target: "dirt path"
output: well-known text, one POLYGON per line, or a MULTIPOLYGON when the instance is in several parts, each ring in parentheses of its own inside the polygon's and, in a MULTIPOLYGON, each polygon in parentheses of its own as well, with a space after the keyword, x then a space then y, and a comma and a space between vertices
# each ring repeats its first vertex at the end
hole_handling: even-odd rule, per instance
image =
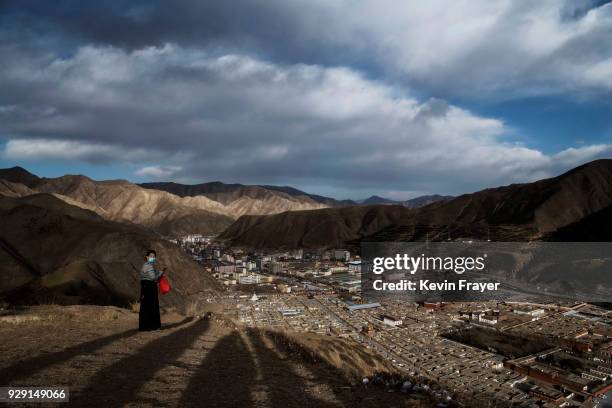
POLYGON ((144 333, 136 331, 136 316, 118 308, 104 319, 96 319, 100 310, 93 307, 75 312, 75 317, 68 318, 42 314, 42 319, 17 322, 0 322, 0 385, 70 386, 71 402, 60 406, 107 407, 137 406, 260 407, 291 407, 424 406, 397 393, 388 393, 378 388, 351 387, 346 378, 332 370, 287 356, 267 336, 260 333, 236 329, 213 319, 186 319, 179 316, 165 316, 163 331, 144 333))

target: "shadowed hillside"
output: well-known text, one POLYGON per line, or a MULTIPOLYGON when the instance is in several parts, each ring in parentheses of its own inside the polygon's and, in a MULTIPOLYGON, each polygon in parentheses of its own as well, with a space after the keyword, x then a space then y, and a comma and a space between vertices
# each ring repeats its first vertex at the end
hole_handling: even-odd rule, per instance
POLYGON ((296 248, 301 246, 322 247, 336 246, 349 243, 356 244, 361 240, 383 241, 444 240, 469 237, 499 241, 515 241, 544 239, 562 228, 575 223, 612 205, 612 160, 598 160, 576 168, 557 177, 542 180, 532 183, 516 184, 463 195, 449 201, 441 201, 413 210, 388 205, 365 207, 361 211, 353 207, 289 213, 267 216, 241 217, 223 233, 222 237, 236 245, 273 248, 296 248))
POLYGON ((586 242, 603 241, 607 242, 612 241, 612 228, 609 227, 612 225, 612 206, 608 206, 601 210, 587 216, 574 223, 570 224, 559 229, 550 234, 546 239, 552 241, 563 241, 586 242))
POLYGON ((215 282, 202 272, 199 266, 195 263, 175 245, 160 238, 144 228, 107 221, 93 212, 69 205, 51 195, 39 194, 21 198, 0 197, 0 216, 4 225, 0 232, 0 271, 3 277, 0 284, 0 292, 10 303, 35 303, 39 302, 112 304, 124 306, 137 299, 139 291, 139 271, 143 261, 144 252, 149 248, 157 249, 159 258, 166 267, 174 289, 161 299, 167 306, 181 303, 193 294, 215 288, 215 282))
POLYGON ((433 195, 426 195, 403 201, 394 200, 374 195, 360 202, 363 205, 377 205, 381 204, 390 205, 402 205, 409 208, 419 208, 436 202, 443 201, 448 201, 452 199, 452 196, 444 196, 435 194, 433 195))
POLYGON ((67 175, 55 178, 40 178, 19 167, 0 169, 0 195, 12 197, 21 197, 38 193, 46 193, 54 195, 67 203, 89 209, 109 220, 141 225, 154 230, 164 235, 175 236, 196 233, 208 235, 220 233, 238 217, 245 214, 272 214, 287 211, 324 208, 331 204, 315 200, 309 195, 287 187, 272 188, 254 186, 226 185, 222 183, 210 183, 192 186, 169 183, 153 183, 140 186, 124 180, 97 181, 81 175, 67 175))
POLYGON ((189 185, 171 182, 163 182, 141 183, 140 186, 147 188, 165 191, 182 197, 203 195, 225 204, 230 203, 243 195, 253 198, 270 198, 277 197, 292 201, 295 200, 314 205, 319 204, 330 207, 335 207, 351 205, 357 204, 350 200, 336 200, 332 198, 304 192, 295 188, 286 186, 229 184, 216 181, 217 182, 213 182, 189 185))
POLYGON ((261 248, 302 248, 332 246, 337 246, 345 243, 376 232, 387 226, 397 224, 408 218, 413 214, 413 210, 400 206, 355 206, 349 207, 309 211, 289 212, 267 216, 243 216, 226 230, 219 238, 228 239, 231 243, 242 246, 261 248))

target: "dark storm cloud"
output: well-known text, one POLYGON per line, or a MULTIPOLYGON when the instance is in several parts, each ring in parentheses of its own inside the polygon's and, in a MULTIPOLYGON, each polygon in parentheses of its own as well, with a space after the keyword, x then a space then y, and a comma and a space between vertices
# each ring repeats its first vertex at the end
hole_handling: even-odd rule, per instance
POLYGON ((76 1, 43 2, 35 1, 6 2, 0 11, 5 17, 4 22, 23 29, 33 30, 41 34, 59 35, 68 40, 104 45, 111 45, 133 50, 148 46, 161 46, 169 42, 197 48, 209 48, 232 49, 291 62, 316 63, 323 59, 341 61, 346 48, 330 42, 327 47, 321 47, 321 30, 329 29, 334 20, 334 16, 309 16, 304 14, 298 2, 285 1, 250 0, 238 3, 219 0, 198 1, 194 0, 156 1, 149 2, 135 1, 91 2, 76 1))
POLYGON ((585 72, 585 66, 601 66, 605 74, 612 73, 607 64, 612 48, 612 8, 607 1, 596 0, 581 2, 550 0, 529 3, 509 1, 491 2, 487 0, 443 2, 350 1, 247 0, 239 2, 208 0, 82 2, 74 0, 57 2, 24 1, 4 2, 1 11, 3 24, 25 32, 47 37, 51 45, 61 47, 61 41, 53 42, 52 38, 61 38, 68 47, 83 43, 121 47, 129 51, 149 46, 162 46, 167 43, 219 52, 236 52, 280 63, 298 63, 349 66, 433 93, 438 97, 459 96, 466 98, 510 98, 544 93, 595 91, 609 94, 612 84, 596 72, 585 72), (581 60, 576 60, 576 52, 580 52, 581 60))

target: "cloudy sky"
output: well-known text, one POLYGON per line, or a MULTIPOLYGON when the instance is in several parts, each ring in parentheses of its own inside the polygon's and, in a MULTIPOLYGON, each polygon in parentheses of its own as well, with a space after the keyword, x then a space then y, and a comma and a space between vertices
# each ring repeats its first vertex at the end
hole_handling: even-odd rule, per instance
POLYGON ((123 178, 133 181, 173 180, 184 182, 214 181, 290 185, 311 192, 342 198, 361 198, 374 194, 401 199, 427 193, 457 194, 494 186, 549 177, 593 159, 612 157, 612 3, 590 0, 455 0, 451 1, 339 0, 241 0, 107 1, 0 1, 0 166, 20 165, 46 177, 79 172, 98 179, 123 178))

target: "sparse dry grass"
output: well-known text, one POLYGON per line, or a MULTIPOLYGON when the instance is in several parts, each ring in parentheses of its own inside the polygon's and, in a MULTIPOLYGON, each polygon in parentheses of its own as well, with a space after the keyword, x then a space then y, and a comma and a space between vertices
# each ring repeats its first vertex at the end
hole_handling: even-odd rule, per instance
POLYGON ((0 324, 4 323, 11 324, 20 324, 29 322, 33 322, 42 320, 41 316, 37 315, 29 315, 6 315, 0 317, 0 324))
POLYGON ((40 305, 26 308, 26 309, 11 309, 2 311, 0 318, 0 324, 17 324, 37 322, 62 321, 106 321, 117 320, 122 317, 133 314, 128 310, 110 306, 85 306, 81 305, 77 306, 40 305))
POLYGON ((314 362, 323 362, 330 367, 339 370, 345 376, 354 380, 360 380, 364 377, 370 376, 382 372, 392 374, 399 373, 395 367, 387 361, 365 349, 360 345, 350 340, 309 333, 299 333, 282 330, 265 330, 264 333, 275 341, 278 346, 298 355, 307 360, 314 362))
POLYGON ((130 310, 134 313, 139 313, 140 309, 140 303, 139 301, 135 301, 130 303, 130 310))
POLYGON ((202 314, 202 312, 199 301, 197 300, 196 300, 188 302, 185 306, 184 313, 185 316, 190 317, 194 317, 202 314))
POLYGON ((183 304, 180 308, 180 314, 187 317, 196 317, 196 318, 204 316, 209 312, 216 313, 220 313, 223 308, 220 304, 210 303, 205 300, 201 298, 196 298, 188 301, 183 304))

